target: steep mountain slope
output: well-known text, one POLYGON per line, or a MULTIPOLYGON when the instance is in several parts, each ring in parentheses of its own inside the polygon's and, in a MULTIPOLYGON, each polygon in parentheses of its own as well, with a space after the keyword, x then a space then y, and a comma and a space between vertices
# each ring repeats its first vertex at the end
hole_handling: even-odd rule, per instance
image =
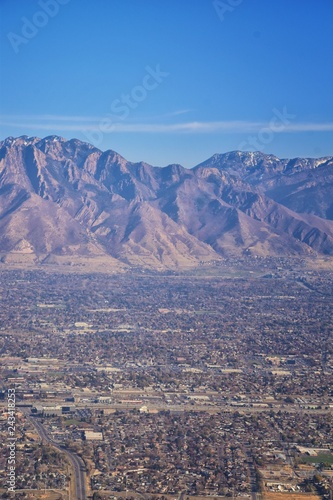
POLYGON ((248 153, 236 151, 230 153, 215 155, 194 169, 199 169, 203 167, 214 168, 227 172, 241 179, 252 186, 257 186, 264 193, 274 200, 296 212, 313 214, 326 219, 333 219, 333 157, 315 158, 280 159, 272 155, 266 155, 260 152, 248 153))
POLYGON ((24 137, 8 138, 0 143, 0 252, 3 256, 15 253, 31 254, 37 261, 46 261, 50 256, 91 257, 108 257, 111 266, 121 263, 162 269, 196 265, 218 260, 226 256, 255 255, 333 255, 333 216, 332 201, 333 159, 329 158, 316 160, 307 159, 281 160, 271 154, 234 152, 215 156, 191 170, 178 165, 170 165, 163 168, 153 167, 143 162, 135 163, 128 162, 115 151, 103 152, 88 144, 74 139, 68 141, 55 135, 44 139, 24 137))

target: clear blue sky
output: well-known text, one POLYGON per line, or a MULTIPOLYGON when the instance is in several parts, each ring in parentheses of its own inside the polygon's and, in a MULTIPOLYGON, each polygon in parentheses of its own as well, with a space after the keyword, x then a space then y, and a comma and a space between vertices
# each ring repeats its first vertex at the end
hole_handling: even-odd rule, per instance
POLYGON ((93 142, 102 149, 113 149, 132 161, 144 160, 155 165, 178 163, 191 167, 216 153, 239 149, 258 149, 284 157, 333 155, 333 39, 332 35, 333 1, 326 0, 219 0, 220 8, 215 8, 213 0, 49 0, 0 0, 1 54, 0 137, 24 135, 46 136, 54 134, 93 142))

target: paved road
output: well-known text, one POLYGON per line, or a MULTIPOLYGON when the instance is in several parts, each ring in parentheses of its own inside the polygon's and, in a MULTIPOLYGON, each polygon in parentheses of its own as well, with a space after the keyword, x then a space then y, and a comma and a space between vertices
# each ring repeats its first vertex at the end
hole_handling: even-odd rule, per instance
POLYGON ((257 495, 256 478, 256 471, 252 455, 249 448, 246 445, 245 450, 245 452, 247 456, 248 460, 250 478, 251 488, 251 499, 254 500, 259 500, 258 493, 257 495))
POLYGON ((36 419, 32 417, 31 418, 27 412, 24 412, 29 420, 34 426, 38 433, 40 437, 62 452, 66 454, 72 465, 74 470, 75 488, 76 492, 75 496, 75 500, 86 500, 87 498, 86 492, 85 473, 85 466, 83 460, 77 455, 68 450, 64 447, 58 444, 49 437, 45 429, 41 423, 36 419))
MULTIPOLYGON (((206 411, 210 413, 217 413, 221 412, 232 413, 238 411, 244 413, 256 414, 264 412, 272 412, 276 413, 280 411, 291 413, 318 414, 318 413, 331 415, 333 412, 333 408, 322 408, 320 409, 304 408, 297 405, 273 405, 273 407, 259 407, 220 405, 199 405, 177 404, 161 404, 159 405, 147 403, 150 409, 163 410, 178 411, 206 411)), ((137 404, 113 403, 109 404, 105 403, 94 403, 92 407, 94 409, 110 409, 126 411, 140 408, 144 403, 137 404)), ((49 405, 49 401, 39 400, 29 402, 30 405, 41 404, 49 405)), ((82 402, 75 405, 77 409, 87 409, 88 403, 82 403, 82 402)), ((1 401, 0 403, 0 407, 6 407, 6 403, 1 401)), ((18 402, 17 406, 22 408, 22 402, 18 402)), ((63 403, 59 398, 58 404, 63 403)), ((311 401, 307 405, 312 406, 311 401)))

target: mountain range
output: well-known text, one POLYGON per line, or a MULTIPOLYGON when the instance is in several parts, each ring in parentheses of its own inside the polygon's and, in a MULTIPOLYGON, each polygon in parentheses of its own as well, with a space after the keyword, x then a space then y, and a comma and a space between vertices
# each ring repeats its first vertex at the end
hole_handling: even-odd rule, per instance
POLYGON ((333 255, 333 157, 281 159, 269 154, 237 151, 216 155, 189 170, 176 163, 165 167, 155 167, 143 162, 133 163, 111 150, 103 152, 90 144, 75 139, 69 140, 56 136, 43 138, 23 136, 16 138, 10 137, 0 142, 0 258, 5 262, 22 258, 38 263, 103 259, 108 267, 140 266, 158 269, 186 267, 215 262, 227 257, 240 257, 245 255, 270 256, 295 256, 312 257, 333 255))

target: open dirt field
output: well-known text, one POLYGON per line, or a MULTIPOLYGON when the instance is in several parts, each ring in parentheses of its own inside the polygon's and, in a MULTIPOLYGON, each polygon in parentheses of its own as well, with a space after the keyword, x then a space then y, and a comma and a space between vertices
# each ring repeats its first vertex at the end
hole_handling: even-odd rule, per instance
POLYGON ((320 500, 320 497, 316 495, 303 493, 304 494, 298 493, 266 493, 262 496, 264 500, 320 500))

